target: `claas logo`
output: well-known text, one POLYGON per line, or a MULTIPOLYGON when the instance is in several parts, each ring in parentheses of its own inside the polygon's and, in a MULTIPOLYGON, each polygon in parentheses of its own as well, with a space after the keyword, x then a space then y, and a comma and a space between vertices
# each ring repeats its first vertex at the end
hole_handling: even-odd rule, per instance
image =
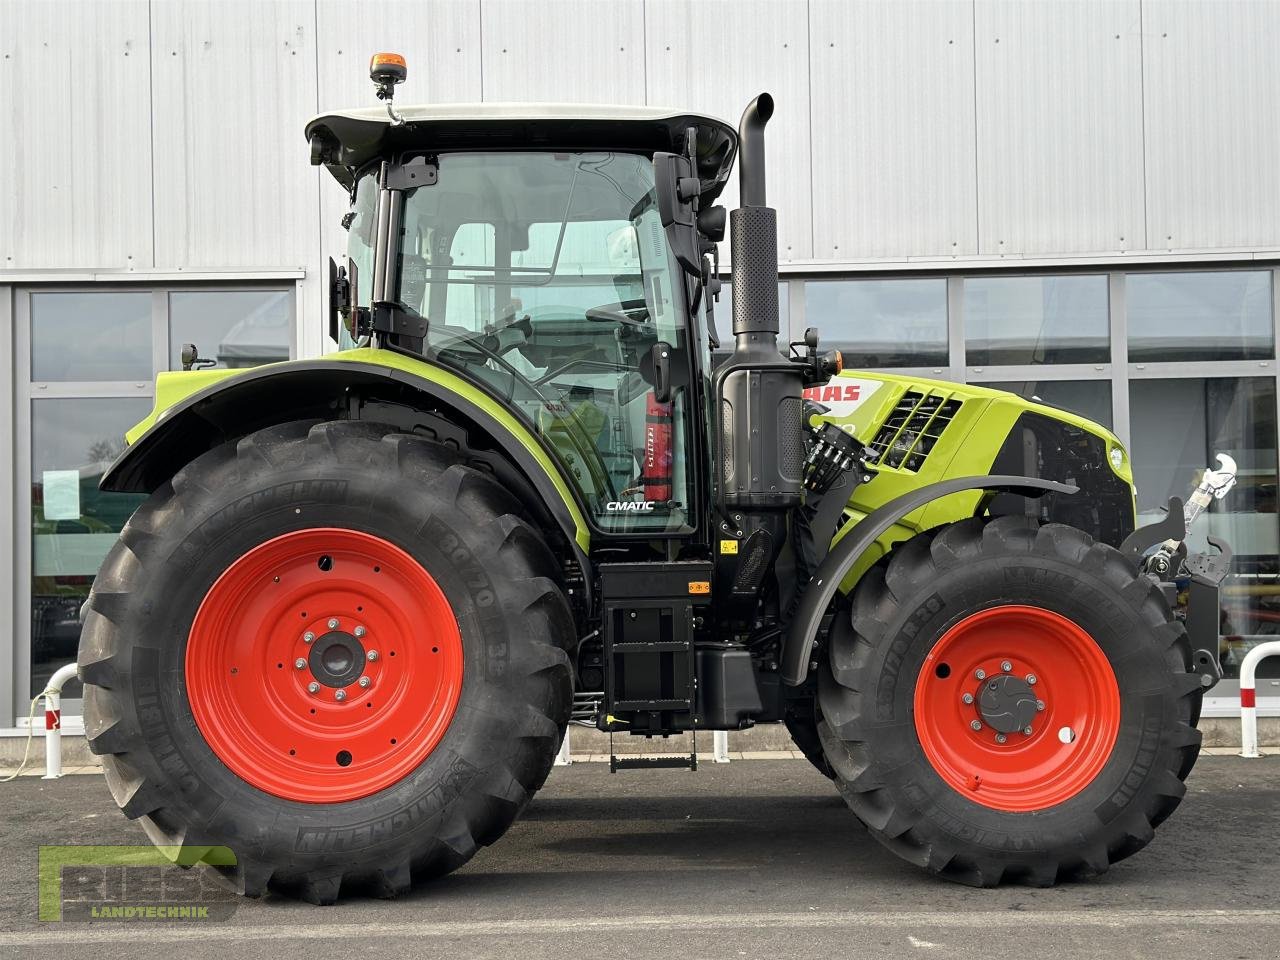
POLYGON ((812 387, 804 389, 803 394, 806 399, 816 402, 823 403, 856 401, 860 399, 860 392, 861 384, 830 384, 820 387, 812 387))

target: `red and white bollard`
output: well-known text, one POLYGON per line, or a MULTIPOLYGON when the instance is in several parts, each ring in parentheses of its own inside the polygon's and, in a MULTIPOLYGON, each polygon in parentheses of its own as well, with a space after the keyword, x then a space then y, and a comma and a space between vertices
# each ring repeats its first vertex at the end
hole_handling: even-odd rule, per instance
POLYGON ((61 734, 61 691, 64 684, 76 676, 77 667, 74 662, 60 668, 52 675, 44 690, 46 773, 42 779, 59 779, 62 775, 61 734))
POLYGON ((1280 641, 1270 641, 1258 645, 1250 650, 1242 662, 1240 670, 1240 689, 1242 740, 1242 751, 1240 755, 1245 758, 1258 758, 1262 756, 1258 749, 1256 706, 1256 674, 1257 664, 1266 657, 1280 654, 1280 641))

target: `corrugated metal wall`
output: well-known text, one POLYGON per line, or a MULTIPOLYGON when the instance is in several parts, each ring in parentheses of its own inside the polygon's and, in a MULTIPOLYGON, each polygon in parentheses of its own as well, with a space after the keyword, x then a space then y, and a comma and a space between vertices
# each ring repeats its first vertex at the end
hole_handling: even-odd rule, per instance
MULTIPOLYGON (((1280 248, 1280 67, 1271 46, 1280 32, 1280 2, 1193 0, 453 0, 414 3, 299 0, 244 2, 3 0, 0 24, 0 269, 102 268, 171 270, 303 267, 315 278, 324 253, 342 246, 336 222, 343 198, 309 166, 301 126, 317 109, 373 103, 364 71, 370 51, 400 49, 411 60, 404 100, 593 100, 689 106, 734 118, 751 95, 768 88, 779 102, 770 142, 770 199, 780 209, 782 256, 791 263, 1186 250, 1280 248)), ((303 310, 318 307, 318 294, 309 281, 303 310)))

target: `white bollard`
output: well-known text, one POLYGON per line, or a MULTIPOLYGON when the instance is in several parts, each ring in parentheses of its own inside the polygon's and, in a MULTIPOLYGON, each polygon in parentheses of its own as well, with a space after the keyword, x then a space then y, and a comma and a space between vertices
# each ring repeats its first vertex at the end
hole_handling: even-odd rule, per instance
POLYGON ((42 779, 59 779, 62 775, 61 738, 61 690, 66 681, 75 677, 77 669, 75 662, 59 668, 49 680, 43 692, 45 712, 45 735, 46 773, 42 779))
POLYGON ((557 766, 566 766, 571 764, 570 745, 570 732, 571 728, 567 727, 558 753, 553 764, 557 766))
POLYGON ((730 762, 728 747, 728 731, 717 730, 713 732, 713 761, 716 763, 726 763, 730 762))
POLYGON ((1270 641, 1258 645, 1250 650, 1241 664, 1239 681, 1240 690, 1242 739, 1242 751, 1240 756, 1246 758, 1258 758, 1262 756, 1258 749, 1256 706, 1256 665, 1267 656, 1280 655, 1280 641, 1270 641))

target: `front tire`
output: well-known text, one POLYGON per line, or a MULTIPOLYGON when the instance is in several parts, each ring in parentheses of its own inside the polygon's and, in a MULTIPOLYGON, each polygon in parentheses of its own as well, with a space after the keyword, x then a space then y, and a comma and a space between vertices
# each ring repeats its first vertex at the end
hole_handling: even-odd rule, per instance
POLYGON ((386 427, 355 422, 296 422, 264 430, 204 454, 158 490, 131 518, 103 565, 89 600, 79 656, 89 746, 103 757, 107 784, 125 814, 139 821, 154 843, 180 847, 179 861, 194 862, 212 845, 230 848, 238 862, 223 872, 248 896, 272 889, 318 903, 333 902, 344 888, 389 896, 458 867, 506 830, 548 774, 572 704, 568 651, 576 633, 551 551, 511 497, 460 453, 386 427))
POLYGON ((820 735, 842 795, 875 838, 895 854, 940 876, 979 887, 1008 881, 1047 886, 1063 879, 1095 875, 1144 847, 1181 800, 1201 739, 1190 723, 1200 679, 1191 673, 1190 644, 1157 588, 1116 551, 1075 529, 1022 517, 967 520, 919 535, 896 549, 857 584, 849 613, 837 616, 819 682, 820 735))

